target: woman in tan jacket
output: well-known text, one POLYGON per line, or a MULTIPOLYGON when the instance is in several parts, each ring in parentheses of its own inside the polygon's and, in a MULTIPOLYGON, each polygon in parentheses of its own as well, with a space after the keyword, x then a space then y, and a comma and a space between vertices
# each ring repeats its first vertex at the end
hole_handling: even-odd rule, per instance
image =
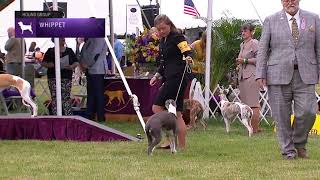
POLYGON ((253 116, 251 122, 252 127, 253 129, 253 133, 257 133, 261 131, 259 128, 259 112, 260 108, 259 99, 259 87, 255 79, 256 63, 256 59, 258 48, 258 40, 253 39, 254 27, 252 24, 244 24, 241 28, 241 32, 243 41, 240 45, 240 52, 236 61, 239 68, 238 81, 239 79, 240 98, 242 102, 248 105, 252 108, 253 112, 253 116))

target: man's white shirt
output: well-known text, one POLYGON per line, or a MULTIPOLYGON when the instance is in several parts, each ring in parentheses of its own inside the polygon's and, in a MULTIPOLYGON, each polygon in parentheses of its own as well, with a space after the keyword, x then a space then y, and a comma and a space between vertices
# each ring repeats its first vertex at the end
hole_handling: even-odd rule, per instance
POLYGON ((301 21, 300 16, 300 10, 298 10, 298 12, 293 16, 292 16, 286 12, 287 19, 289 24, 290 30, 292 33, 292 22, 291 18, 294 17, 296 20, 298 26, 299 32, 300 30, 301 21))

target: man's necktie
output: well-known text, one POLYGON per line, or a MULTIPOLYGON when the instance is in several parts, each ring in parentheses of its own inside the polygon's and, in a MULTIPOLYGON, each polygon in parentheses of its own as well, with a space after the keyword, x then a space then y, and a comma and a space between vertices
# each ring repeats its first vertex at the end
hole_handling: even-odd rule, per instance
POLYGON ((299 32, 298 25, 295 18, 293 17, 291 18, 292 22, 291 26, 292 28, 292 35, 295 45, 299 44, 298 43, 299 37, 299 32))

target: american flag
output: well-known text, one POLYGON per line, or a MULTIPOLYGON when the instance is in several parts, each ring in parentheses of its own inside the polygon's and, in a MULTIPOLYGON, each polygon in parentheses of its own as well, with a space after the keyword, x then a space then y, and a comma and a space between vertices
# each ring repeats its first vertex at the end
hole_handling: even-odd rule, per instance
POLYGON ((184 3, 184 14, 186 14, 194 16, 200 16, 200 15, 195 6, 192 0, 185 0, 184 3))

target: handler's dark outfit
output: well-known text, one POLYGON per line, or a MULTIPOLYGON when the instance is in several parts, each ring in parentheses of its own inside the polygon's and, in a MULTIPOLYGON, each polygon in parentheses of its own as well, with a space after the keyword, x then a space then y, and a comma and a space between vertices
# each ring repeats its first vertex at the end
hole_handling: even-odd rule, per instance
MULTIPOLYGON (((160 42, 160 65, 158 71, 164 79, 164 83, 161 87, 159 91, 154 104, 160 106, 165 106, 165 101, 169 99, 175 100, 179 87, 186 63, 183 59, 183 56, 187 57, 192 55, 191 50, 187 42, 182 34, 175 32, 171 32, 166 38, 162 38, 160 42)), ((187 81, 189 74, 187 71, 185 75, 180 89, 176 104, 177 104, 177 111, 183 111, 183 98, 185 89, 187 85, 187 81)))

